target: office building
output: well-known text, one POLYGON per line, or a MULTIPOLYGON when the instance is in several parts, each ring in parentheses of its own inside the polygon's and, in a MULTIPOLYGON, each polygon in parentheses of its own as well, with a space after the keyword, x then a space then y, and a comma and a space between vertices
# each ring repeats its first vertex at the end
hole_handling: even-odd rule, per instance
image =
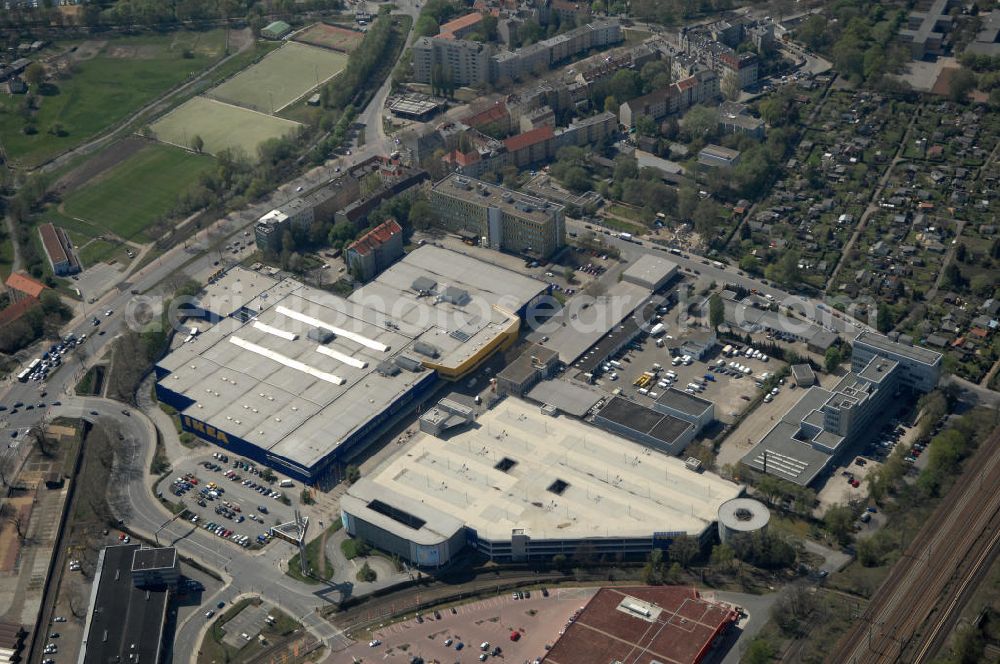
POLYGON ((496 390, 501 395, 512 394, 518 396, 522 396, 540 381, 551 376, 554 372, 559 362, 559 353, 553 350, 536 344, 530 344, 519 356, 496 375, 496 390))
POLYGON ((565 244, 564 206, 467 177, 451 174, 436 184, 431 191, 430 202, 442 226, 453 232, 468 231, 483 239, 483 244, 491 248, 530 256, 547 257, 565 244))
POLYGON ((910 389, 920 392, 930 392, 937 386, 941 371, 942 354, 921 347, 895 342, 880 334, 873 332, 861 332, 854 340, 852 348, 852 371, 860 371, 876 356, 893 360, 900 365, 900 383, 910 389))
POLYGON ((742 460, 746 466, 807 487, 829 469, 848 458, 877 426, 877 420, 890 411, 907 379, 906 372, 898 361, 874 355, 865 366, 846 375, 830 390, 815 386, 805 390, 794 404, 742 460))
POLYGON ((922 9, 911 12, 908 16, 906 26, 899 31, 900 41, 910 46, 911 56, 914 60, 920 60, 929 55, 934 56, 942 55, 945 50, 948 34, 951 30, 953 21, 949 12, 953 0, 924 0, 917 5, 922 9))

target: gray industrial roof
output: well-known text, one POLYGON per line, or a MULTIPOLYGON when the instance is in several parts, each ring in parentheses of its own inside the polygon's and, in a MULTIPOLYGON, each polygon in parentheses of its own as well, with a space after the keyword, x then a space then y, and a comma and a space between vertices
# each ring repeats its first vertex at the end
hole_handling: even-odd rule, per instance
POLYGON ((660 413, 622 397, 614 396, 603 406, 598 415, 621 426, 656 439, 670 446, 683 434, 689 429, 693 428, 690 423, 672 416, 660 413))
POLYGON ((595 388, 559 379, 541 381, 526 394, 527 398, 540 403, 553 405, 561 411, 576 417, 582 417, 602 399, 606 398, 607 394, 595 388))
POLYGON ((545 345, 558 349, 561 361, 568 366, 574 363, 590 348, 609 332, 613 332, 623 320, 635 310, 651 293, 650 289, 620 280, 609 287, 604 295, 591 299, 572 298, 567 306, 539 327, 539 331, 550 337, 545 345), (590 303, 586 309, 581 308, 583 303, 590 303))
MULTIPOLYGON (((387 362, 407 368, 429 360, 414 350, 418 340, 435 346, 441 353, 432 365, 455 368, 475 359, 502 334, 510 334, 520 323, 514 313, 540 292, 544 284, 503 269, 486 265, 452 251, 426 246, 416 250, 346 300, 287 278, 249 299, 241 294, 242 305, 260 314, 249 320, 226 318, 166 356, 158 365, 171 373, 159 381, 163 387, 195 401, 184 413, 308 469, 428 375, 406 369, 389 376, 376 370, 387 362), (460 286, 470 292, 471 302, 461 307, 409 290, 416 277, 429 275, 440 285, 460 286), (318 327, 333 328, 334 339, 322 345, 308 337, 309 331, 318 327)), ((274 282, 237 267, 227 275, 228 283, 268 285, 274 282)))
POLYGON ((107 546, 99 556, 99 574, 94 585, 84 638, 82 664, 102 664, 115 661, 158 662, 162 641, 168 590, 140 589, 133 585, 131 568, 134 552, 140 548, 138 544, 107 546))
POLYGON ((622 275, 623 280, 645 287, 656 289, 677 272, 678 266, 673 261, 651 254, 644 254, 627 268, 622 275))
POLYGON ((830 459, 830 455, 815 449, 807 443, 795 438, 800 428, 798 424, 793 424, 786 421, 779 421, 752 450, 743 457, 742 462, 750 467, 763 472, 765 465, 765 455, 767 472, 805 487, 823 470, 830 459))
POLYGON ((151 548, 141 549, 135 552, 132 563, 132 570, 145 570, 171 568, 175 566, 177 557, 175 548, 171 547, 163 547, 159 548, 151 548))
POLYGON ((548 222, 553 214, 563 209, 562 205, 469 177, 453 173, 437 183, 432 187, 435 192, 463 200, 473 200, 480 204, 492 206, 517 217, 531 220, 543 224, 548 222))
POLYGON ((701 398, 673 388, 668 388, 658 397, 657 402, 667 407, 674 409, 692 416, 701 416, 708 410, 713 408, 713 403, 707 400, 701 398))
POLYGON ((934 365, 941 361, 942 354, 917 346, 908 345, 891 341, 888 337, 871 332, 863 331, 856 336, 855 343, 860 342, 864 343, 875 349, 896 354, 905 358, 929 365, 934 365))

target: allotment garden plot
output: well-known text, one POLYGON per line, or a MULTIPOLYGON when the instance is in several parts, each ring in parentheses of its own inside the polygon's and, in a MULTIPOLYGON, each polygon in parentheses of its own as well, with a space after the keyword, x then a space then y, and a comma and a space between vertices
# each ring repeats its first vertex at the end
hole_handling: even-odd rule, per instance
POLYGON ((347 63, 347 56, 330 50, 293 42, 289 42, 260 61, 207 93, 210 97, 265 113, 273 114, 302 97, 312 90, 341 72, 347 63))

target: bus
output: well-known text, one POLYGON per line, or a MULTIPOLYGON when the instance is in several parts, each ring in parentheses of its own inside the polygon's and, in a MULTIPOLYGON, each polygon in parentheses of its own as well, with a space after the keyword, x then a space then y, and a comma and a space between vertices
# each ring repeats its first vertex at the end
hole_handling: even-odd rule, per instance
POLYGON ((27 382, 28 378, 31 373, 31 369, 23 369, 17 376, 17 380, 22 383, 27 382))

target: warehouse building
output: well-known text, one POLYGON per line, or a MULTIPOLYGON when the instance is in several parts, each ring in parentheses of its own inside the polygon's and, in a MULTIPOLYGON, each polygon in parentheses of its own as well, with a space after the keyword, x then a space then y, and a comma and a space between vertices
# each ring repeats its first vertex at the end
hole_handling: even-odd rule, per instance
POLYGON ((714 535, 717 512, 722 503, 741 494, 741 487, 711 473, 691 473, 679 459, 656 453, 624 439, 598 430, 575 418, 542 413, 538 407, 510 396, 482 415, 475 425, 454 432, 445 439, 424 435, 401 453, 350 487, 341 500, 342 518, 347 533, 420 566, 434 567, 446 564, 467 545, 496 561, 550 560, 555 554, 572 555, 584 541, 593 548, 595 556, 643 557, 654 548, 665 548, 680 534, 704 539, 714 535))
POLYGON ((544 291, 544 283, 430 244, 415 250, 346 299, 306 286, 293 279, 278 280, 236 267, 208 288, 199 300, 200 315, 215 324, 176 348, 156 365, 157 398, 178 410, 183 430, 307 483, 337 481, 346 462, 366 448, 383 427, 418 408, 440 379, 457 380, 517 339, 523 313, 544 291))
POLYGON ((518 358, 511 362, 501 371, 496 376, 496 388, 500 395, 513 394, 517 396, 522 396, 530 389, 541 380, 552 375, 559 362, 559 356, 556 351, 533 343, 525 349, 518 358))
POLYGON ((672 456, 681 453, 694 439, 695 429, 692 424, 673 416, 661 413, 619 396, 615 396, 608 400, 594 416, 593 421, 595 425, 652 449, 672 456))
POLYGON ((38 228, 43 247, 54 274, 58 276, 66 276, 80 272, 81 268, 79 261, 73 249, 72 243, 64 230, 49 223, 42 223, 38 228))
POLYGON ((651 254, 644 254, 629 266, 622 275, 622 280, 648 289, 652 292, 658 291, 662 288, 677 274, 678 268, 677 264, 667 259, 651 254))
POLYGON ((653 403, 652 408, 656 411, 690 423, 695 427, 695 435, 714 421, 714 403, 683 391, 671 387, 666 389, 653 403))
POLYGON ((159 664, 164 644, 164 631, 170 587, 165 584, 148 585, 150 578, 141 574, 133 576, 137 558, 149 561, 165 561, 171 557, 176 563, 176 554, 172 548, 154 549, 142 549, 138 543, 105 547, 99 554, 78 662, 82 664, 105 664, 109 662, 143 662, 159 664))
POLYGON ((483 239, 483 244, 493 249, 541 257, 549 256, 565 244, 564 206, 457 174, 451 174, 433 186, 430 196, 430 202, 443 227, 453 232, 468 231, 483 239))
POLYGON ((545 664, 658 664, 665 661, 674 664, 699 664, 707 658, 717 644, 721 643, 726 632, 739 618, 732 606, 703 598, 695 588, 681 586, 638 586, 601 588, 568 626, 545 656, 545 664))

